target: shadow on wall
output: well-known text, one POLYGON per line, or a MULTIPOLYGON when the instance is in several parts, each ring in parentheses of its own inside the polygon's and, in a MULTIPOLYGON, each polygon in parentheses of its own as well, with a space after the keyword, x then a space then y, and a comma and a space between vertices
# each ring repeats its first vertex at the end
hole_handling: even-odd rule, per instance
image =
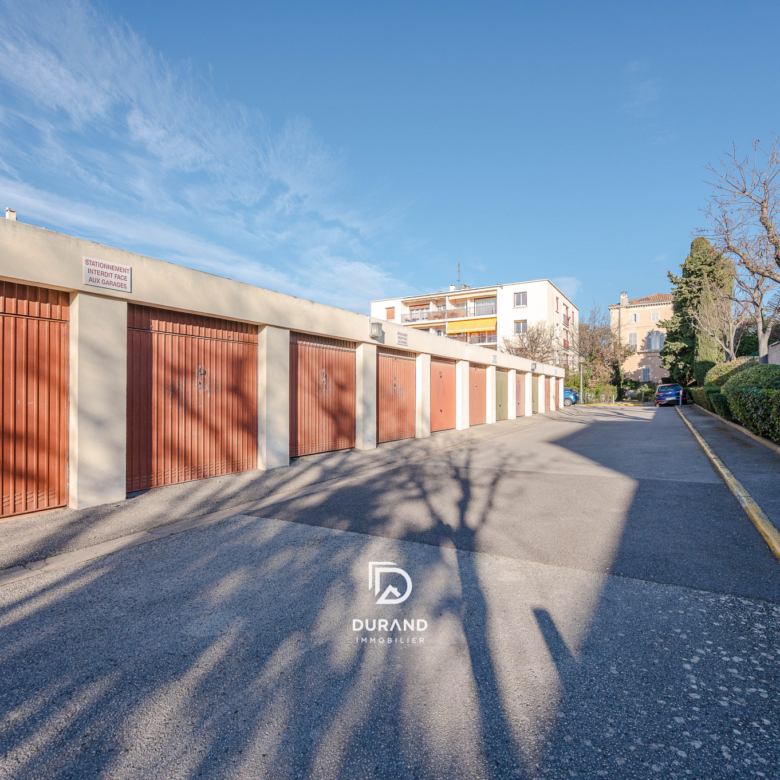
MULTIPOLYGON (((242 517, 101 560, 77 572, 53 576, 41 587, 24 589, 1 610, 3 677, 1 750, 16 777, 69 776, 336 778, 378 777, 473 778, 535 777, 545 767, 556 777, 610 767, 629 747, 616 748, 610 734, 621 723, 638 728, 657 718, 666 743, 686 726, 671 725, 658 699, 689 687, 688 674, 675 660, 689 653, 688 643, 648 615, 673 615, 692 604, 691 635, 711 627, 707 609, 720 595, 649 588, 642 579, 710 587, 760 588, 765 597, 780 600, 771 554, 751 572, 736 572, 754 529, 732 528, 733 515, 717 515, 724 493, 712 484, 667 481, 660 506, 657 486, 618 451, 594 459, 600 437, 611 430, 624 442, 640 441, 651 418, 626 421, 604 409, 573 433, 550 441, 550 450, 536 454, 505 440, 440 454, 429 463, 392 468, 382 475, 279 501, 263 512, 295 523, 242 517), (415 595, 393 610, 394 617, 429 621, 425 645, 356 644, 351 619, 376 616, 378 609, 366 584, 367 562, 392 561, 410 573, 415 595), (697 573, 697 559, 679 562, 679 549, 689 543, 694 552, 704 524, 732 537, 721 559, 697 573), (625 496, 626 513, 606 512, 599 492, 584 489, 596 478, 625 496), (576 499, 552 489, 561 476, 537 470, 566 457, 576 499), (679 521, 693 500, 703 510, 681 530, 679 521), (601 574, 609 570, 627 577, 618 584, 601 574), (572 730, 590 743, 566 741, 572 730), (524 506, 540 507, 532 523, 524 506), (51 630, 67 616, 65 633, 51 630), (539 565, 553 560, 572 567, 539 565)), ((727 731, 732 715, 714 701, 701 701, 702 710, 727 731)), ((704 743, 695 756, 700 766, 723 760, 719 743, 704 743)), ((637 761, 672 762, 644 742, 637 749, 637 761)))

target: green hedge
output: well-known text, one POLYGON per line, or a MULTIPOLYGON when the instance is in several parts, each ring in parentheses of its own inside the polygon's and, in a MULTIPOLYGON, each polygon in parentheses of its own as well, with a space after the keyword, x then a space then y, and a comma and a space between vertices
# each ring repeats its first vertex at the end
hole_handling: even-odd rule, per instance
POLYGON ((722 392, 710 392, 710 389, 708 388, 707 396, 711 409, 716 413, 726 419, 731 420, 732 416, 727 395, 722 392))
POLYGON ((707 393, 706 388, 692 387, 694 388, 689 388, 695 403, 705 409, 712 411, 707 393))
POLYGON ((757 363, 753 357, 741 357, 731 361, 717 364, 707 372, 704 382, 705 386, 716 386, 720 388, 731 378, 740 372, 757 363))
POLYGON ((728 401, 733 417, 754 433, 780 442, 780 365, 764 364, 754 365, 739 372, 726 382, 723 389, 728 401))

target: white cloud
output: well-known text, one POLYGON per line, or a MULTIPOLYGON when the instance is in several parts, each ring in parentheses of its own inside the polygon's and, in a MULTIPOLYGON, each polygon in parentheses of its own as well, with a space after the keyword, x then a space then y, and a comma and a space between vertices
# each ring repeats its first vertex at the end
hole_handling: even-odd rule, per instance
POLYGON ((339 196, 344 166, 323 144, 305 117, 290 118, 276 133, 258 110, 223 99, 185 63, 171 65, 126 25, 118 23, 83 0, 13 2, 0 0, 0 95, 4 107, 0 115, 0 193, 27 218, 166 259, 361 311, 398 282, 372 266, 371 242, 381 238, 398 215, 375 215, 343 205, 339 196))
POLYGON ((650 79, 638 80, 632 81, 629 86, 629 96, 624 105, 624 107, 636 116, 646 116, 650 111, 651 104, 659 100, 661 92, 660 86, 657 79, 651 78, 650 79))
POLYGON ((576 277, 570 276, 562 276, 554 278, 551 280, 564 294, 569 300, 574 301, 578 292, 578 291, 582 284, 580 280, 576 277))

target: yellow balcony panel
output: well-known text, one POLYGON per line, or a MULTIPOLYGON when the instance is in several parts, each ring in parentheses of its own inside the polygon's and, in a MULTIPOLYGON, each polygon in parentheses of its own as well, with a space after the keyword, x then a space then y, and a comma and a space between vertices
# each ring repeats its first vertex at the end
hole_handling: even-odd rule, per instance
POLYGON ((452 321, 447 322, 446 334, 450 334, 469 333, 474 332, 495 330, 497 326, 497 317, 486 317, 482 318, 466 320, 452 321))

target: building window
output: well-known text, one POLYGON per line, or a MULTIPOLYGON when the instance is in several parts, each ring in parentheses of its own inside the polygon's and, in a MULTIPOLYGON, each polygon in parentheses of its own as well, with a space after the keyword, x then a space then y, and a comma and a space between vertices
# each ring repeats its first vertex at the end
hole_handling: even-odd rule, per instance
POLYGON ((555 302, 556 300, 556 312, 559 312, 559 299, 556 295, 555 302))
POLYGON ((474 302, 474 315, 477 316, 496 314, 497 310, 497 298, 485 298, 483 299, 476 299, 474 302))
POLYGON ((386 310, 386 320, 394 320, 395 318, 395 307, 387 307, 386 310))
POLYGON ((648 332, 647 342, 648 350, 659 351, 663 348, 664 342, 664 334, 659 331, 648 332))
POLYGON ((651 367, 643 367, 641 370, 641 382, 649 382, 651 378, 651 367))
POLYGON ((523 307, 527 305, 527 292, 516 292, 514 295, 514 303, 515 307, 523 307))
POLYGON ((630 313, 629 316, 629 322, 632 323, 638 323, 639 321, 639 313, 630 313))
POLYGON ((628 342, 629 346, 631 346, 635 348, 637 347, 637 334, 635 333, 629 333, 628 336, 628 342))
POLYGON ((514 333, 517 335, 527 334, 527 323, 526 319, 521 321, 514 321, 514 333))
POLYGON ((651 322, 655 322, 659 321, 660 317, 660 313, 658 312, 652 312, 651 315, 651 322))

